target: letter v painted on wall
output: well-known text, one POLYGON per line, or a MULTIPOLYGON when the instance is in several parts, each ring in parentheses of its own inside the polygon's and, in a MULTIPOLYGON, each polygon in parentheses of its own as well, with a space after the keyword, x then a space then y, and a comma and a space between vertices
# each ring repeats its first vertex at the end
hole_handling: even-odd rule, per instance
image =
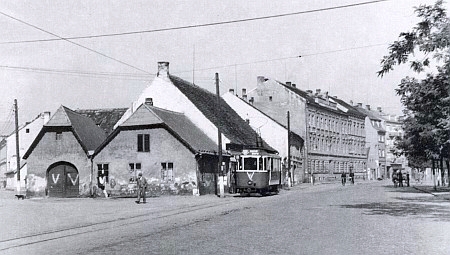
POLYGON ((53 172, 52 177, 53 182, 55 185, 58 181, 60 176, 59 172, 57 175, 55 180, 55 175, 53 172))
POLYGON ((72 178, 70 173, 68 174, 67 174, 73 185, 75 186, 77 182, 78 178, 79 175, 77 174, 74 180, 73 178, 72 178))

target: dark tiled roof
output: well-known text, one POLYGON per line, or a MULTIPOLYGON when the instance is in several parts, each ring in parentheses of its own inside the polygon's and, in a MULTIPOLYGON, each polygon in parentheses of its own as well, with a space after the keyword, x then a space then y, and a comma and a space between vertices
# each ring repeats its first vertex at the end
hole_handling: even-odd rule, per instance
MULTIPOLYGON (((248 147, 257 147, 257 139, 258 135, 221 97, 220 100, 220 105, 218 113, 216 115, 216 107, 217 99, 216 95, 206 90, 175 76, 170 75, 170 80, 203 114, 207 118, 217 127, 219 127, 221 132, 229 139, 231 143, 242 145, 248 147)), ((265 149, 275 151, 275 150, 262 140, 264 150, 265 149)))
POLYGON ((88 151, 96 149, 106 138, 105 132, 99 127, 96 124, 93 120, 74 111, 68 108, 64 107, 64 109, 71 123, 73 130, 79 138, 88 151))
POLYGON ((199 151, 217 152, 218 148, 215 142, 210 139, 204 132, 197 127, 183 114, 170 111, 159 108, 154 107, 146 106, 153 111, 156 115, 160 117, 165 124, 176 133, 191 146, 194 150, 199 151))
POLYGON ((348 109, 348 111, 347 113, 357 117, 364 118, 365 118, 366 115, 360 112, 353 106, 352 106, 344 101, 340 99, 334 97, 330 99, 332 100, 343 106, 348 109))
POLYGON ((66 107, 61 106, 43 127, 22 158, 27 159, 42 138, 46 132, 53 132, 56 130, 72 131, 78 141, 87 155, 89 151, 95 150, 106 138, 106 135, 104 131, 94 123, 94 121, 89 118, 78 113, 66 107))
POLYGON ((127 108, 113 108, 111 109, 80 109, 74 110, 78 113, 84 116, 88 117, 94 121, 96 125, 97 125, 107 133, 105 134, 110 134, 112 131, 114 126, 123 115, 126 112, 127 108))

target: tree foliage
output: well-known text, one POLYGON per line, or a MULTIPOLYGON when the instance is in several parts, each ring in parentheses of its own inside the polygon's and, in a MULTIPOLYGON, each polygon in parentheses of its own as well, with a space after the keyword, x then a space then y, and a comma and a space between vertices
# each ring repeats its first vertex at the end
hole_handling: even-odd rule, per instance
POLYGON ((411 69, 424 78, 420 79, 411 77, 404 77, 396 90, 405 108, 404 112, 407 117, 403 126, 406 135, 396 143, 402 154, 406 155, 411 163, 420 165, 430 159, 440 157, 449 158, 450 136, 450 35, 450 20, 443 6, 443 1, 439 0, 433 5, 422 5, 415 8, 415 12, 421 21, 409 32, 400 33, 399 39, 389 46, 389 54, 383 57, 381 61, 381 69, 377 74, 382 77, 393 69, 397 65, 409 64, 411 69))

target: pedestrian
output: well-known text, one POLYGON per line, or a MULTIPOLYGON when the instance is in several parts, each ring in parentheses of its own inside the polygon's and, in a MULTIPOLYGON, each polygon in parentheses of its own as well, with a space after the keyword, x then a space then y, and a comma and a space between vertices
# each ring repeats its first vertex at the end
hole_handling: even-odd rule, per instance
POLYGON ((352 172, 350 172, 349 175, 351 183, 354 184, 354 173, 352 172))
POLYGON ((345 186, 346 180, 346 174, 344 171, 341 175, 341 181, 343 186, 345 186))
POLYGON ((407 173, 406 176, 406 183, 407 187, 411 186, 409 185, 410 179, 409 173, 407 173))
POLYGON ((142 196, 143 202, 144 203, 146 203, 146 196, 147 182, 146 178, 142 176, 142 173, 140 173, 138 174, 137 185, 137 189, 138 187, 137 194, 137 201, 135 201, 138 205, 140 202, 142 196))
POLYGON ((402 173, 400 170, 398 173, 398 177, 399 187, 403 187, 403 178, 402 173))
POLYGON ((397 172, 393 172, 392 176, 392 180, 395 188, 397 187, 398 177, 398 176, 397 172))
POLYGON ((104 193, 105 198, 108 198, 108 194, 106 190, 107 177, 105 175, 101 174, 98 177, 98 186, 102 191, 103 195, 104 193))

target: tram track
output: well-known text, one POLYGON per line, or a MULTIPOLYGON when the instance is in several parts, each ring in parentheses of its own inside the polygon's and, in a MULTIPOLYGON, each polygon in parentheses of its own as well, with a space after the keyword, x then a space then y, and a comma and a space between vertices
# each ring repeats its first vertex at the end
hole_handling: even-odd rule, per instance
POLYGON ((88 224, 60 229, 47 231, 11 238, 0 240, 0 251, 7 251, 16 248, 24 247, 71 237, 86 234, 124 227, 128 227, 132 225, 138 225, 148 221, 168 218, 188 213, 217 208, 227 204, 235 204, 235 202, 229 200, 221 202, 221 201, 212 204, 201 204, 178 208, 166 208, 166 209, 133 215, 129 217, 121 217, 88 224))

